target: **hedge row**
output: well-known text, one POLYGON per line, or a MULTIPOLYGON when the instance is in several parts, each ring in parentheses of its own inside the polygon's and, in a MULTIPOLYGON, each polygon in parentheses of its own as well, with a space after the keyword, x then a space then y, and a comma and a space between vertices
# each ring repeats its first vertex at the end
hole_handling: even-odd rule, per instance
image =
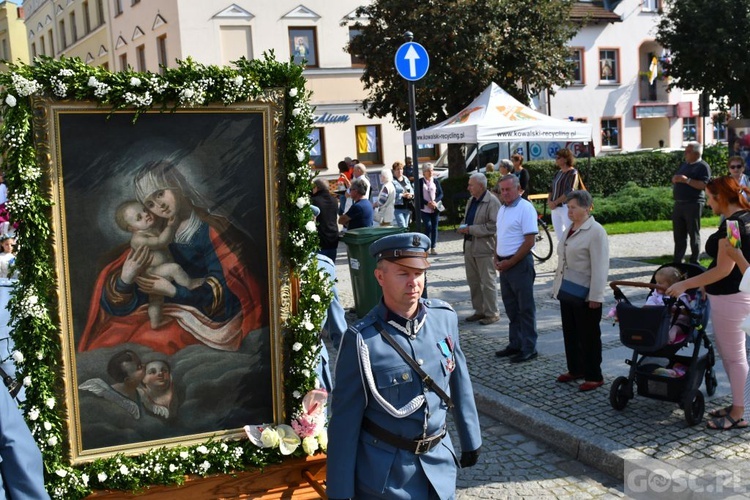
MULTIPOLYGON (((605 156, 578 160, 576 165, 584 180, 586 187, 595 198, 597 220, 602 223, 668 219, 672 211, 671 178, 683 159, 683 152, 647 152, 605 156)), ((457 178, 448 178, 442 181, 445 202, 449 222, 456 223, 461 219, 468 194, 466 190, 468 179, 467 175, 457 178)), ((531 178, 530 194, 546 194, 558 168, 552 160, 525 162, 531 178)), ((727 165, 728 152, 725 145, 706 146, 703 157, 711 166, 713 176, 728 174, 727 165)), ((501 175, 497 171, 487 174, 489 186, 494 186, 501 175)))

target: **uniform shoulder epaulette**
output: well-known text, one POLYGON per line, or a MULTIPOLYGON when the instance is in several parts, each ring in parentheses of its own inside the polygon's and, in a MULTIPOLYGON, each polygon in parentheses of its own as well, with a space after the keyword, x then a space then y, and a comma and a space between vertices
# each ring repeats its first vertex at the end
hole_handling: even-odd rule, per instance
POLYGON ((359 332, 365 328, 374 324, 377 319, 376 315, 371 314, 367 314, 356 322, 350 327, 359 332))
POLYGON ((423 301, 424 305, 429 308, 434 308, 447 309, 453 311, 453 309, 451 305, 443 300, 430 298, 423 301))

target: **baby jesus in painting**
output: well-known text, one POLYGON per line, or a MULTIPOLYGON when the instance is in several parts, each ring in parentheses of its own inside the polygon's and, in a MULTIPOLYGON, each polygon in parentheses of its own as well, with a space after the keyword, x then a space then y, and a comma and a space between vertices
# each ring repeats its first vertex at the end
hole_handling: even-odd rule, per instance
MULTIPOLYGON (((175 218, 170 219, 162 231, 156 225, 156 219, 139 201, 131 200, 123 203, 116 209, 115 216, 116 223, 122 230, 132 233, 130 244, 133 251, 146 246, 150 251, 151 261, 146 273, 166 278, 191 290, 203 285, 204 279, 191 279, 181 266, 175 263, 167 246, 173 241, 176 230, 175 218)), ((153 294, 149 296, 148 314, 152 329, 157 329, 164 323, 162 311, 164 302, 164 296, 153 294)))

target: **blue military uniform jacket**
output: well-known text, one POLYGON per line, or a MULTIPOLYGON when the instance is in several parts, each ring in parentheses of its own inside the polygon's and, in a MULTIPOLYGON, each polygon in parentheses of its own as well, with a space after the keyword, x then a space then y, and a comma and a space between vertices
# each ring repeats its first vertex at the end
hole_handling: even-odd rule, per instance
MULTIPOLYGON (((347 328, 344 310, 340 302, 335 282, 336 276, 335 265, 331 259, 321 254, 316 255, 318 269, 328 274, 329 278, 333 285, 332 291, 333 297, 332 301, 328 308, 322 324, 323 329, 326 330, 334 346, 338 347, 342 337, 347 328)), ((321 341, 320 360, 316 370, 321 385, 330 393, 333 387, 330 369, 330 357, 325 344, 321 341)))
POLYGON ((44 486, 44 472, 42 456, 16 404, 4 386, 0 385, 0 499, 29 499, 40 500, 49 498, 44 486))
POLYGON ((453 413, 463 452, 477 450, 481 445, 480 427, 467 365, 459 343, 457 317, 451 306, 441 300, 421 300, 420 311, 414 320, 406 320, 389 311, 382 302, 348 330, 342 339, 336 365, 336 385, 333 392, 331 418, 328 431, 327 493, 330 498, 358 498, 419 499, 434 498, 435 491, 440 499, 454 498, 458 463, 449 434, 431 451, 419 455, 383 442, 361 428, 365 417, 393 434, 410 439, 441 434, 446 424, 447 406, 434 391, 430 391, 402 357, 380 336, 378 322, 421 367, 451 398, 455 406, 453 413))

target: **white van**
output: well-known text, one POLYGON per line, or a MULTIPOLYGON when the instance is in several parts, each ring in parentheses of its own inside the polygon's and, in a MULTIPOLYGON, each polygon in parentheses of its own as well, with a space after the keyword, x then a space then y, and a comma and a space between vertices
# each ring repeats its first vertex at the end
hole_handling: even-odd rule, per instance
MULTIPOLYGON (((497 142, 477 144, 461 144, 467 172, 477 171, 484 172, 487 163, 492 163, 497 166, 502 159, 509 159, 511 155, 517 153, 522 155, 528 160, 550 160, 554 159, 558 150, 564 148, 570 149, 576 157, 586 157, 588 146, 579 142, 497 142)), ((448 147, 443 152, 434 164, 437 172, 448 169, 448 147)))

